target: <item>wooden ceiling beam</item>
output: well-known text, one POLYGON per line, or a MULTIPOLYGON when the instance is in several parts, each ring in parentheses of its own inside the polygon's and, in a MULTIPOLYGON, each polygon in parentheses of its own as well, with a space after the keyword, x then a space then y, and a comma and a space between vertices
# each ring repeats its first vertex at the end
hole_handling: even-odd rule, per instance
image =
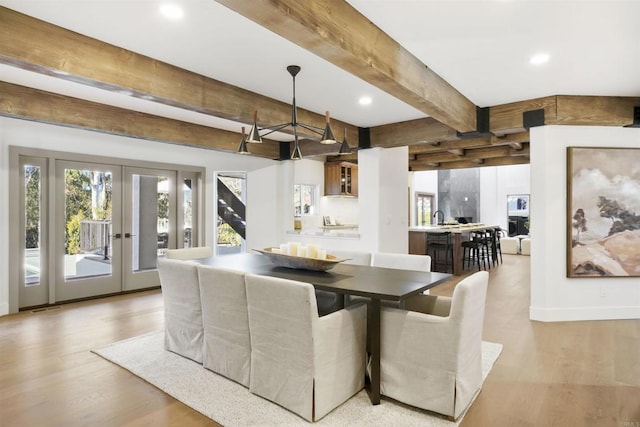
POLYGON ((461 160, 487 159, 497 157, 505 157, 515 155, 524 155, 529 153, 528 145, 522 149, 516 150, 507 145, 502 146, 494 146, 483 148, 465 150, 464 155, 452 154, 448 152, 430 153, 424 153, 416 155, 414 161, 419 162, 441 163, 448 162, 453 162, 461 160))
POLYGON ((430 162, 425 162, 409 161, 409 167, 410 171, 424 171, 445 170, 482 167, 495 166, 500 166, 526 164, 530 162, 529 158, 525 156, 518 156, 514 157, 503 157, 484 159, 481 164, 478 164, 473 161, 462 161, 431 164, 430 162))
MULTIPOLYGON (((235 153, 242 137, 237 133, 119 108, 4 82, 0 82, 0 116, 30 120, 45 123, 74 127, 123 136, 217 150, 235 153)), ((263 144, 250 144, 250 151, 255 156, 273 159, 279 159, 279 143, 265 139, 263 144)))
POLYGON ((328 155, 326 158, 326 162, 341 162, 345 161, 348 162, 357 163, 358 161, 358 155, 357 151, 355 151, 351 154, 343 155, 328 155))
POLYGON ((488 147, 494 146, 492 145, 490 136, 477 138, 462 140, 444 141, 437 145, 424 144, 409 146, 409 155, 418 155, 424 153, 432 153, 445 152, 449 150, 464 149, 488 147))
MULTIPOLYGON (((291 105, 171 65, 65 29, 0 6, 0 62, 27 70, 82 84, 163 104, 238 122, 238 132, 242 123, 253 124, 253 112, 258 109, 258 121, 261 126, 290 122, 291 118, 291 105)), ((326 116, 298 108, 298 121, 324 129, 326 116)), ((339 129, 346 128, 348 139, 358 141, 358 128, 352 125, 333 119, 331 125, 339 129)), ((283 69, 283 79, 289 78, 283 69)), ((311 138, 317 135, 307 134, 311 138)), ((307 133, 301 129, 300 134, 307 133)))
POLYGON ((427 118, 419 119, 372 127, 371 126, 370 131, 371 147, 388 148, 403 146, 409 146, 429 144, 436 145, 443 141, 459 140, 456 131, 432 118, 427 118))
POLYGON ((476 115, 476 106, 458 91, 344 0, 255 0, 249 1, 227 0, 215 0, 220 3, 343 69, 414 107, 444 124, 460 132, 472 132, 477 130, 476 115))
POLYGON ((556 113, 556 96, 548 96, 550 97, 539 98, 490 107, 489 118, 489 125, 490 131, 495 135, 501 135, 526 131, 523 121, 523 114, 528 111, 533 111, 543 109, 545 113, 545 124, 551 124, 555 123, 556 113))
POLYGON ((556 97, 557 99, 557 116, 554 124, 563 125, 624 126, 633 123, 633 108, 640 105, 640 97, 614 97, 592 96, 576 96, 560 95, 556 97))

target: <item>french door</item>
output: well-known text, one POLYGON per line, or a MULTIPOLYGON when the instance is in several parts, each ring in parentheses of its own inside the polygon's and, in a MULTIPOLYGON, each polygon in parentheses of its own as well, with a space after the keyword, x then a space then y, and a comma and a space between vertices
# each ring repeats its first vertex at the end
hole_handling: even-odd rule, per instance
POLYGON ((123 262, 123 290, 134 290, 150 287, 159 283, 158 274, 156 269, 157 258, 164 256, 166 248, 176 248, 177 211, 176 171, 140 168, 125 167, 123 234, 122 244, 124 257, 123 262))
POLYGON ((197 218, 200 172, 152 168, 105 163, 24 156, 20 156, 17 178, 21 184, 19 188, 19 232, 15 234, 17 243, 23 248, 17 260, 20 266, 16 274, 19 283, 18 308, 29 307, 153 287, 160 284, 156 268, 158 257, 162 257, 168 248, 197 245, 200 232, 197 218))
POLYGON ((122 249, 119 237, 122 227, 122 176, 121 167, 114 165, 60 160, 55 162, 55 237, 56 247, 54 253, 55 291, 56 301, 61 301, 119 292, 121 288, 122 264, 122 249))

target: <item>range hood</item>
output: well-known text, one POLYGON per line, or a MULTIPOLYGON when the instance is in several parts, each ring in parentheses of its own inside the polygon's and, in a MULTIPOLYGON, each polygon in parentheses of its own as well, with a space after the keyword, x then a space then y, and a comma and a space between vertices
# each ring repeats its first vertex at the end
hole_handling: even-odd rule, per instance
POLYGON ((636 106, 634 107, 633 118, 633 123, 629 125, 625 125, 624 127, 636 128, 640 128, 640 106, 636 106))

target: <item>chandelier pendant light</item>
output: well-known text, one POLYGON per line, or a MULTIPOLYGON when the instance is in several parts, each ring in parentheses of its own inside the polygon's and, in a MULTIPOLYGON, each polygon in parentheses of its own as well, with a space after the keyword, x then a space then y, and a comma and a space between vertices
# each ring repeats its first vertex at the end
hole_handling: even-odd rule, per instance
POLYGON ((251 154, 248 150, 247 143, 247 137, 245 134, 245 127, 242 127, 242 139, 239 145, 237 152, 240 154, 251 154))
POLYGON ((341 144, 340 149, 338 153, 340 155, 345 155, 350 154, 353 152, 352 151, 348 144, 347 139, 347 130, 345 127, 344 131, 343 140, 341 144))
MULTIPOLYGON (((294 148, 290 159, 302 159, 299 143, 298 126, 322 136, 318 139, 321 144, 334 144, 337 142, 330 126, 330 118, 328 110, 325 115, 326 121, 324 129, 297 121, 297 110, 295 94, 295 80, 296 76, 300 71, 302 67, 295 65, 291 65, 286 68, 292 77, 292 83, 293 95, 291 107, 291 121, 286 123, 263 127, 258 127, 257 122, 257 111, 254 112, 254 119, 253 124, 248 136, 245 139, 243 127, 243 139, 238 149, 238 153, 249 153, 247 147, 247 143, 262 143, 262 137, 266 136, 274 132, 280 131, 291 126, 294 139, 294 148)), ((343 145, 346 143, 346 129, 345 132, 345 138, 343 145)), ((341 152, 343 147, 341 146, 341 152)))

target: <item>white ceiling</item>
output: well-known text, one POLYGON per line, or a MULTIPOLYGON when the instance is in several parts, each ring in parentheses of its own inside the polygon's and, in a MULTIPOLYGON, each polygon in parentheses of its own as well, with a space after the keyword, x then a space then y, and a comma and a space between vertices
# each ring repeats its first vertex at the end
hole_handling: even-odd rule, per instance
MULTIPOLYGON (((483 107, 557 94, 572 95, 640 96, 640 0, 348 0, 352 5, 477 105, 483 107), (540 51, 551 55, 548 63, 537 67, 529 64, 529 58, 540 51)), ((211 0, 0 0, 1 5, 72 30, 203 75, 287 102, 291 102, 291 79, 285 68, 292 63, 303 67, 296 80, 296 99, 298 106, 320 113, 330 110, 333 117, 358 126, 366 127, 424 117, 421 112, 211 0), (159 6, 168 2, 180 4, 186 13, 181 21, 170 21, 159 14, 159 6), (359 106, 358 100, 363 94, 374 99, 368 107, 359 106)), ((239 124, 77 84, 0 65, 0 80, 196 123, 237 131, 239 124)))

